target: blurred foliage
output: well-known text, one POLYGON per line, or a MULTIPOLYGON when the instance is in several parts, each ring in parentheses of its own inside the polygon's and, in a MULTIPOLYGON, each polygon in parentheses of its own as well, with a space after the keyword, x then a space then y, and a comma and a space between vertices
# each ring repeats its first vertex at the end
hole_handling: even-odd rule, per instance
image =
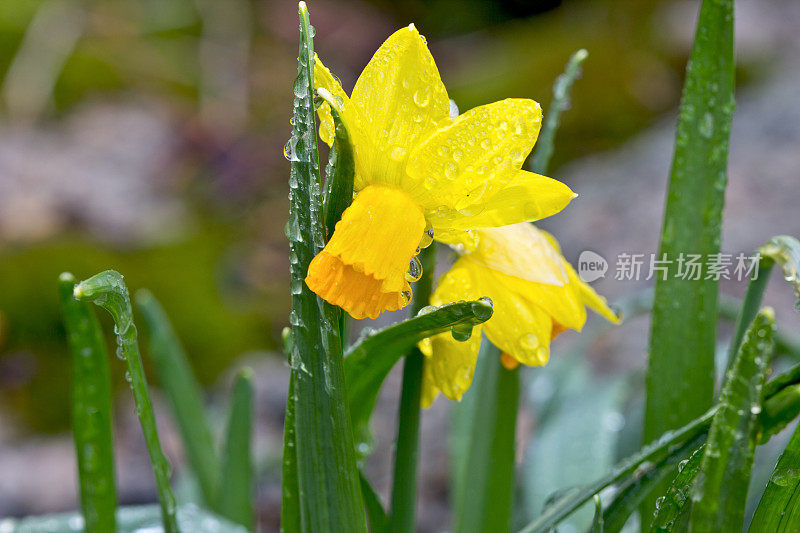
MULTIPOLYGON (((71 271, 79 278, 84 278, 101 269, 110 268, 126 273, 126 282, 133 288, 147 287, 160 298, 186 348, 201 381, 208 384, 237 356, 245 351, 275 347, 264 311, 252 308, 245 302, 227 302, 215 287, 229 285, 220 266, 220 257, 229 244, 230 229, 218 225, 195 233, 179 243, 159 247, 122 251, 111 251, 83 238, 70 236, 29 248, 7 249, 0 253, 0 307, 5 334, 0 333, 0 392, 4 404, 17 409, 39 431, 59 431, 67 425, 69 404, 65 400, 70 385, 64 370, 68 365, 62 317, 58 303, 57 280, 61 271, 71 271)), ((112 362, 113 383, 120 388, 128 388, 123 378, 124 364, 116 360, 112 362)), ((110 321, 105 321, 105 331, 112 332, 110 321)), ((114 340, 109 336, 110 347, 114 340)))

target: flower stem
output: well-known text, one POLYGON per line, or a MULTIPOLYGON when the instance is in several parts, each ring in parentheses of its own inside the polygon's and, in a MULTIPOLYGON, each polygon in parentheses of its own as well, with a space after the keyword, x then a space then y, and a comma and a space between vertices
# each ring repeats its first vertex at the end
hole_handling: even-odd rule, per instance
MULTIPOLYGON (((390 533, 410 533, 414 531, 416 500, 416 483, 419 431, 421 386, 424 356, 415 346, 405 358, 404 364, 399 414, 391 505, 390 533)), ((423 275, 415 285, 414 297, 411 307, 411 316, 415 315, 424 307, 428 305, 432 290, 436 251, 435 242, 419 254, 423 269, 423 275)))

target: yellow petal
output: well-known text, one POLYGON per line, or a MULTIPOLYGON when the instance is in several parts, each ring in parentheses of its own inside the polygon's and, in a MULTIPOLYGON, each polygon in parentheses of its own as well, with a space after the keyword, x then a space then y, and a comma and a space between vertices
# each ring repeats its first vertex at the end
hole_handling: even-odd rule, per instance
POLYGON ((598 294, 590 285, 583 281, 568 263, 566 266, 571 283, 578 288, 582 299, 583 303, 607 320, 615 324, 619 324, 623 318, 610 308, 605 297, 598 294))
POLYGON ((577 196, 568 186, 556 180, 519 169, 511 181, 491 196, 461 211, 443 206, 437 209, 427 210, 425 214, 433 226, 435 238, 449 244, 456 244, 473 238, 459 230, 505 226, 522 222, 538 220, 556 214, 569 204, 571 200, 577 196))
POLYGON ((560 253, 550 243, 545 234, 529 223, 520 223, 498 228, 491 228, 475 231, 479 241, 479 247, 470 257, 476 262, 499 272, 533 282, 559 286, 564 286, 568 281, 567 271, 564 266, 564 260, 560 253))
POLYGON ((405 278, 410 262, 422 237, 426 223, 419 207, 402 191, 380 186, 369 186, 359 193, 344 213, 327 245, 311 262, 306 280, 308 287, 322 298, 341 307, 356 318, 373 317, 385 310, 396 309, 407 304, 410 296, 409 285, 405 278))
MULTIPOLYGON (((449 100, 437 68, 424 39, 412 25, 396 32, 387 39, 374 55, 358 79, 352 92, 350 104, 358 108, 363 125, 362 132, 371 142, 371 148, 363 154, 362 167, 358 169, 359 178, 374 183, 399 186, 405 174, 405 168, 411 149, 436 126, 437 122, 449 117, 449 100)), ((357 189, 363 184, 356 182, 357 189)))
POLYGON ((436 335, 430 338, 426 344, 427 348, 423 349, 423 353, 427 352, 424 363, 422 389, 422 406, 428 408, 440 391, 451 400, 460 401, 464 393, 469 389, 473 376, 481 341, 481 334, 480 327, 475 327, 470 338, 462 342, 455 340, 449 332, 436 335))
POLYGON ((541 125, 541 108, 535 101, 524 99, 508 99, 474 108, 456 118, 443 121, 441 127, 423 141, 414 151, 407 167, 408 178, 403 186, 414 197, 419 199, 426 209, 436 210, 442 207, 460 210, 464 210, 494 195, 512 182, 535 142, 541 125))
MULTIPOLYGON (((609 321, 615 324, 619 324, 623 318, 608 306, 607 299, 600 295, 588 284, 582 280, 572 266, 564 259, 564 266, 567 272, 570 283, 574 284, 578 289, 584 303, 600 315, 609 321)), ((550 243, 560 254, 561 250, 560 245, 553 235, 546 231, 537 228, 539 232, 547 238, 550 243)))
MULTIPOLYGON (((352 136, 358 129, 356 118, 352 114, 356 111, 349 105, 349 99, 339 81, 332 74, 328 68, 324 66, 319 57, 315 55, 314 82, 316 89, 323 88, 327 90, 335 98, 341 100, 340 111, 340 116, 345 123, 352 136)), ((317 110, 320 121, 320 138, 331 147, 334 139, 334 124, 330 109, 330 104, 324 101, 317 110)))
MULTIPOLYGON (((499 277, 512 278, 503 274, 496 273, 464 257, 465 263, 480 292, 492 299, 494 312, 491 318, 483 324, 483 331, 496 346, 524 365, 540 366, 545 364, 549 357, 549 347, 552 331, 552 319, 548 313, 517 292, 518 287, 504 283, 499 277)), ((528 285, 535 285, 522 279, 518 282, 528 285)))

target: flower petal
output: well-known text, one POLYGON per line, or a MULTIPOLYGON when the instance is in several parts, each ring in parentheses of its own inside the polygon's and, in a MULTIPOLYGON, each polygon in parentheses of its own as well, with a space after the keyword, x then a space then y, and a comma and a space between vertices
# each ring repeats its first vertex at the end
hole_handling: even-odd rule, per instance
POLYGON ((475 261, 496 271, 532 282, 558 286, 563 286, 569 282, 562 255, 551 244, 545 234, 529 223, 521 223, 498 228, 488 228, 474 232, 479 240, 479 248, 469 256, 475 261))
MULTIPOLYGON (((578 289, 584 304, 606 319, 614 324, 618 324, 622 321, 622 317, 609 306, 605 297, 600 295, 587 283, 582 280, 572 266, 564 259, 564 264, 570 283, 575 285, 578 289)), ((550 243, 560 254, 561 250, 560 245, 553 235, 546 231, 539 229, 538 231, 546 237, 550 243)))
MULTIPOLYGON (((353 135, 358 130, 357 119, 353 114, 355 111, 352 106, 348 105, 349 98, 342 87, 339 81, 321 61, 315 54, 314 83, 316 89, 323 88, 336 98, 341 100, 340 111, 340 115, 345 123, 349 132, 353 135)), ((331 147, 334 139, 334 124, 330 109, 330 104, 324 101, 317 110, 320 122, 319 130, 320 138, 331 147)))
POLYGON ((403 186, 428 209, 449 208, 459 210, 464 210, 494 195, 514 179, 523 162, 535 143, 541 124, 542 113, 539 104, 530 99, 508 99, 471 109, 458 117, 444 121, 442 126, 417 146, 412 155, 407 168, 408 177, 403 186))
POLYGON ((405 169, 411 148, 436 127, 437 122, 448 118, 450 106, 448 97, 437 68, 424 39, 412 24, 392 34, 376 52, 358 79, 353 90, 350 103, 358 109, 363 123, 362 133, 372 141, 372 149, 363 155, 363 166, 357 172, 369 182, 398 186, 405 174, 405 169))
MULTIPOLYGON (((524 297, 517 286, 505 283, 500 277, 513 278, 502 274, 493 272, 485 267, 471 261, 466 256, 466 265, 480 292, 493 299, 494 315, 483 324, 483 331, 496 346, 523 364, 531 366, 545 365, 549 357, 549 347, 553 323, 551 316, 540 307, 524 297)), ((536 284, 515 278, 527 288, 536 284)))
POLYGON ((469 339, 465 341, 456 341, 449 332, 436 335, 428 339, 426 343, 421 343, 421 349, 426 356, 423 369, 422 394, 421 405, 425 408, 429 407, 440 390, 448 399, 460 401, 464 393, 468 390, 472 380, 481 342, 481 327, 475 327, 469 339))
POLYGON ((463 230, 481 228, 497 227, 541 219, 557 213, 567 206, 571 200, 577 196, 568 186, 559 181, 523 170, 519 170, 511 181, 502 188, 486 199, 460 211, 452 208, 442 208, 435 210, 426 210, 426 216, 433 226, 435 238, 449 244, 468 244, 474 236, 463 235, 463 230))
POLYGON ((352 204, 344 212, 325 248, 311 262, 306 280, 308 287, 322 298, 343 308, 355 317, 359 315, 375 316, 383 310, 397 309, 406 305, 410 296, 409 285, 405 278, 411 260, 422 237, 426 223, 418 206, 401 190, 377 186, 369 186, 359 193, 352 204))

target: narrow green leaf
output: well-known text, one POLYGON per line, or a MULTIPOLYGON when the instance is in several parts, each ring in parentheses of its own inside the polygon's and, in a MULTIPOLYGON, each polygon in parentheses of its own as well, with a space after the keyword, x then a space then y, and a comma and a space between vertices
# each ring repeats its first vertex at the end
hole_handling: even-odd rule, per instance
POLYGON ((800 530, 800 425, 795 430, 786 448, 778 461, 754 514, 749 530, 750 533, 788 533, 800 530))
POLYGON ((253 415, 253 371, 246 367, 238 372, 235 379, 230 409, 222 462, 219 508, 220 515, 253 531, 254 527, 254 511, 253 507, 254 487, 253 473, 254 469, 251 450, 253 415))
POLYGON ((761 413, 759 417, 759 422, 762 428, 762 431, 759 436, 759 445, 764 444, 781 431, 790 423, 795 419, 800 411, 800 385, 792 385, 781 390, 765 402, 761 413))
POLYGON ((129 294, 122 275, 112 270, 106 270, 76 285, 73 292, 75 298, 82 301, 91 301, 109 312, 114 319, 117 338, 117 355, 126 360, 128 370, 126 376, 131 386, 137 411, 155 476, 162 513, 163 526, 166 533, 175 533, 179 531, 175 515, 176 504, 169 482, 171 467, 162 450, 158 435, 155 417, 149 395, 147 383, 137 341, 137 330, 133 320, 133 315, 129 294))
MULTIPOLYGON (((589 485, 578 487, 565 491, 548 506, 542 515, 522 529, 521 533, 543 532, 548 531, 599 492, 609 486, 625 481, 631 477, 638 478, 651 471, 655 465, 675 455, 679 455, 685 452, 684 446, 693 439, 703 440, 719 407, 714 405, 702 415, 681 428, 667 432, 659 439, 645 446, 638 452, 619 462, 610 472, 589 485)), ((800 363, 788 371, 767 382, 763 388, 764 410, 775 409, 771 404, 783 390, 800 383, 800 363)), ((765 425, 764 432, 771 430, 765 425)))
POLYGON ((588 52, 584 49, 580 49, 572 54, 563 73, 558 77, 553 87, 553 99, 546 115, 541 132, 537 140, 536 149, 530 163, 532 172, 540 174, 546 173, 553 153, 555 135, 560 123, 560 115, 568 106, 570 91, 576 79, 580 76, 582 64, 588 56, 588 52))
POLYGON ((63 310, 72 363, 71 387, 72 391, 72 426, 78 466, 81 507, 87 533, 101 533, 115 530, 116 489, 115 483, 110 381, 108 355, 101 328, 90 304, 74 300, 73 292, 76 281, 72 274, 62 273, 59 279, 61 304, 63 310))
POLYGON ((652 464, 651 468, 641 468, 635 476, 622 481, 617 493, 613 498, 604 511, 603 516, 604 525, 607 532, 618 532, 622 530, 629 518, 645 498, 649 496, 655 488, 675 477, 677 467, 679 474, 685 463, 685 458, 702 445, 705 439, 705 434, 688 441, 665 459, 657 464, 652 464))
MULTIPOLYGON (((347 405, 342 356, 342 340, 340 334, 341 310, 319 299, 304 283, 309 264, 324 245, 325 230, 322 212, 314 98, 314 67, 313 32, 305 2, 299 2, 300 34, 298 76, 294 83, 293 130, 284 152, 290 160, 289 196, 290 206, 286 232, 290 245, 292 352, 290 362, 292 369, 294 389, 287 401, 295 405, 286 411, 294 415, 295 447, 285 452, 296 454, 298 493, 302 500, 300 504, 301 530, 306 532, 329 531, 367 531, 356 461, 352 429, 347 405)), ((295 526, 285 523, 284 530, 290 530, 295 526)))
POLYGON ((385 533, 388 529, 388 516, 377 494, 363 473, 360 474, 362 493, 364 499, 366 512, 369 520, 370 528, 371 533, 385 533))
POLYGON ((640 477, 641 473, 649 471, 652 467, 652 463, 657 463, 680 451, 684 443, 704 434, 707 430, 717 410, 716 405, 701 416, 679 429, 665 433, 661 438, 644 447, 640 451, 618 463, 609 473, 589 485, 575 488, 564 493, 562 497, 556 499, 546 507, 542 515, 522 529, 520 533, 546 532, 571 513, 602 490, 631 476, 640 477))
MULTIPOLYGON (((15 521, 11 519, 2 520, 3 527, 10 526, 13 533, 74 533, 82 529, 82 517, 74 512, 30 517, 15 521)), ((247 533, 246 529, 223 518, 217 516, 192 504, 181 505, 177 510, 177 522, 182 531, 194 533, 247 533)), ((153 505, 132 507, 123 507, 118 509, 117 514, 118 525, 117 530, 102 530, 106 533, 113 531, 117 533, 137 533, 161 531, 161 518, 160 507, 153 505)))
MULTIPOLYGON (((700 254, 704 262, 719 252, 730 127, 734 104, 734 75, 733 0, 703 0, 700 11, 694 44, 687 68, 677 128, 675 148, 667 196, 659 256, 667 261, 665 276, 656 276, 646 387, 644 442, 653 440, 666 431, 683 425, 710 407, 714 392, 714 363, 716 336, 718 281, 714 277, 695 279, 682 271, 681 254, 700 254)), ((652 501, 641 512, 645 528, 652 513, 652 501)))
POLYGON ((288 398, 284 423, 284 434, 282 468, 282 494, 281 517, 281 533, 297 533, 301 531, 301 523, 300 498, 297 465, 295 420, 294 412, 295 408, 295 373, 291 371, 288 392, 288 398))
POLYGON ((743 527, 745 506, 758 429, 758 415, 762 409, 762 391, 773 349, 774 312, 766 307, 756 317, 745 336, 744 342, 730 371, 720 396, 720 407, 713 420, 701 466, 701 474, 693 489, 692 532, 740 531, 743 527))
POLYGON ((403 357, 407 351, 423 339, 459 327, 474 326, 488 320, 492 314, 492 306, 490 300, 479 300, 474 301, 453 303, 425 310, 416 316, 386 328, 376 333, 369 332, 349 348, 344 363, 351 417, 357 434, 366 429, 381 385, 395 363, 403 357))
POLYGON ((461 490, 456 494, 454 512, 456 532, 508 532, 511 526, 514 479, 515 433, 519 394, 519 372, 507 370, 500 362, 501 351, 484 337, 477 367, 485 366, 484 372, 476 372, 476 377, 467 394, 476 396, 464 463, 460 485, 461 490))
POLYGON ((135 295, 136 305, 143 315, 150 334, 149 353, 159 380, 169 399, 173 416, 177 424, 190 465, 201 489, 204 501, 207 506, 217 509, 219 474, 219 463, 214 447, 211 429, 203 405, 202 390, 196 379, 184 350, 165 312, 154 296, 147 289, 141 289, 135 295))
POLYGON ((602 509, 602 504, 599 495, 595 494, 594 497, 595 508, 595 512, 590 530, 591 533, 603 533, 605 527, 602 509))
POLYGON ((656 499, 656 512, 649 531, 656 532, 686 531, 688 525, 689 513, 691 506, 690 496, 695 480, 700 470, 705 450, 705 444, 693 452, 689 459, 682 461, 679 465, 677 474, 673 479, 664 495, 656 499))
POLYGON ((800 242, 789 236, 781 235, 772 238, 769 242, 758 250, 759 260, 752 278, 749 284, 741 309, 737 318, 736 328, 731 343, 729 351, 729 367, 733 361, 741 343, 747 328, 758 312, 773 266, 776 262, 781 266, 786 280, 791 283, 800 303, 800 277, 797 272, 800 267, 800 242))
POLYGON ((781 266, 785 280, 790 283, 798 300, 795 305, 800 310, 800 243, 796 238, 785 235, 780 235, 774 237, 758 250, 761 256, 770 258, 781 266))
POLYGON ((334 143, 330 151, 326 170, 325 189, 323 199, 323 208, 326 230, 329 237, 333 234, 336 224, 341 218, 343 211, 352 204, 355 166, 353 149, 348 132, 345 125, 340 118, 339 105, 334 96, 324 89, 319 89, 318 94, 329 103, 335 127, 334 143))

